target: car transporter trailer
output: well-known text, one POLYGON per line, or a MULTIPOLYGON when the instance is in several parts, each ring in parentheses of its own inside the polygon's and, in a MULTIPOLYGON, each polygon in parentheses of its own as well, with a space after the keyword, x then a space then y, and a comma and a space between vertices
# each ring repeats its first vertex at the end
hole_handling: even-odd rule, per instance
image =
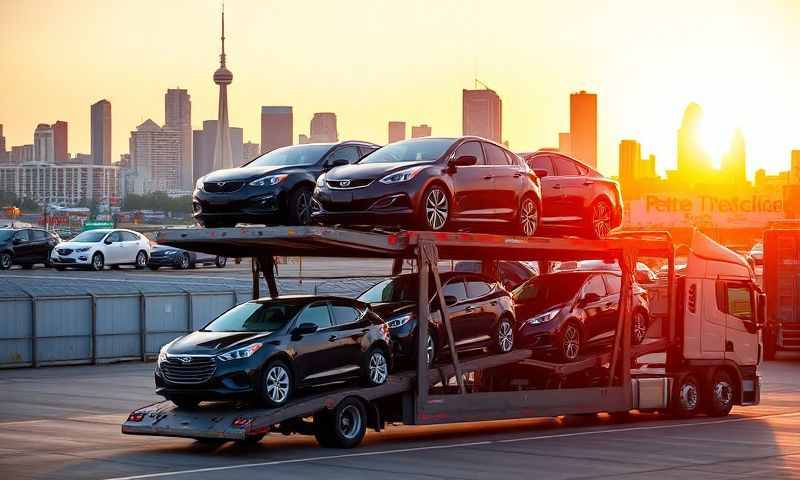
MULTIPOLYGON (((302 256, 394 259, 392 275, 400 274, 404 260, 416 260, 419 288, 417 318, 430 318, 428 292, 433 290, 441 305, 445 305, 439 274, 439 260, 483 259, 484 271, 490 275, 496 260, 555 261, 594 259, 617 260, 623 271, 617 324, 611 351, 584 354, 572 363, 558 363, 532 358, 532 350, 516 349, 508 353, 467 357, 456 352, 449 315, 442 315, 449 340, 449 361, 427 370, 423 341, 427 338, 428 322, 418 322, 416 370, 393 372, 386 384, 374 387, 342 385, 324 390, 317 389, 278 408, 262 408, 241 404, 215 402, 190 410, 180 409, 167 400, 134 410, 122 425, 122 432, 128 434, 183 437, 201 440, 259 441, 268 432, 313 434, 324 447, 353 447, 360 443, 367 427, 380 431, 389 421, 417 425, 585 414, 677 409, 679 414, 687 393, 681 379, 691 376, 686 361, 682 358, 673 244, 667 232, 624 232, 599 241, 570 238, 514 237, 486 234, 408 231, 384 233, 325 227, 252 227, 205 229, 168 229, 158 232, 158 243, 229 257, 251 257, 253 261, 253 298, 260 298, 260 278, 263 274, 271 297, 279 296, 274 270, 274 256, 302 256), (665 292, 669 305, 659 325, 659 338, 649 338, 641 345, 631 346, 632 270, 639 256, 667 258, 669 274, 665 292), (547 379, 545 387, 493 390, 486 378, 494 371, 521 370, 529 375, 547 379), (565 388, 564 381, 572 375, 592 369, 607 372, 594 381, 565 388), (655 352, 662 354, 654 369, 631 369, 634 359, 655 352), (429 291, 429 279, 435 283, 429 291)), ((739 394, 735 404, 750 404, 758 402, 758 377, 750 381, 752 393, 739 394)))

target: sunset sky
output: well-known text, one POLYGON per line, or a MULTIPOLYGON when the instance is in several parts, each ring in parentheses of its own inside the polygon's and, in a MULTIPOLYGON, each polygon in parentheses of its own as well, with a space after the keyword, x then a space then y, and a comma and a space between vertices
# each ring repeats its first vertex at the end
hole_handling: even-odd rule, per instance
MULTIPOLYGON (((226 9, 228 66, 235 76, 229 91, 231 125, 244 128, 245 140, 260 141, 260 105, 293 105, 296 133, 306 133, 313 112, 332 111, 338 115, 340 137, 386 142, 388 120, 404 120, 410 124, 429 123, 435 135, 461 134, 461 88, 472 88, 475 74, 503 98, 503 135, 517 151, 557 145, 557 132, 569 130, 569 93, 583 89, 599 94, 599 168, 608 175, 617 173, 617 144, 622 137, 640 140, 644 153, 656 153, 660 172, 675 165, 675 133, 686 105, 693 100, 705 108, 707 141, 712 154, 718 157, 736 126, 743 130, 747 145, 749 175, 758 167, 773 171, 788 169, 789 151, 800 146, 800 1, 707 1, 531 1, 353 0, 319 1, 227 0, 226 9)), ((128 151, 129 132, 147 118, 164 123, 163 95, 168 87, 188 88, 192 98, 194 128, 217 115, 217 89, 212 80, 219 53, 219 2, 202 0, 0 0, 0 118, 9 146, 30 143, 37 122, 69 121, 69 152, 89 153, 89 105, 103 97, 111 101, 113 116, 113 160, 128 151)))

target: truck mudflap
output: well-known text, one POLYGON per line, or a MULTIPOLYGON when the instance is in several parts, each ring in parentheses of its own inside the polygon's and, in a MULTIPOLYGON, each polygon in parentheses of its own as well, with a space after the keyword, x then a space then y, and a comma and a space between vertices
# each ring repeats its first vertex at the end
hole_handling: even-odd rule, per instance
POLYGON ((743 378, 742 383, 742 392, 741 405, 746 406, 758 405, 760 403, 761 381, 761 376, 758 374, 751 378, 743 378))

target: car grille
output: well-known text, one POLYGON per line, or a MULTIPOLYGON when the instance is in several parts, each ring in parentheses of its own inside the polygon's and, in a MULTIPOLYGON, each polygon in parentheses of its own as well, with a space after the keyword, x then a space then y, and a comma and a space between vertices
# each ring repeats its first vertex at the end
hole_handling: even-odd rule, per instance
POLYGON ((328 180, 327 183, 330 188, 335 189, 351 189, 362 188, 367 186, 374 180, 368 179, 359 179, 355 180, 328 180))
POLYGON ((213 358, 209 357, 183 356, 178 356, 170 357, 159 365, 159 367, 165 379, 169 382, 179 384, 199 384, 207 381, 214 375, 216 368, 216 364, 213 358), (191 358, 190 362, 185 363, 179 360, 177 358, 191 358))
POLYGON ((65 249, 61 248, 63 249, 57 249, 58 253, 61 255, 69 255, 74 251, 71 249, 65 249))
POLYGON ((204 182, 204 191, 211 193, 229 193, 237 191, 243 187, 245 182, 241 181, 228 181, 224 182, 204 182))

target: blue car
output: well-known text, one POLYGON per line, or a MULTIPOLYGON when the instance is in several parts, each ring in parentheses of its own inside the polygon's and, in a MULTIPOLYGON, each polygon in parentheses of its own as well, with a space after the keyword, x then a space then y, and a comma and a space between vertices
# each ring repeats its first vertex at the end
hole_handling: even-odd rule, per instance
POLYGON ((227 262, 226 257, 212 255, 204 253, 184 250, 179 248, 161 245, 154 245, 151 250, 151 254, 148 263, 148 268, 155 271, 162 267, 172 267, 178 269, 183 269, 196 268, 197 265, 213 265, 219 268, 224 268, 227 262))

